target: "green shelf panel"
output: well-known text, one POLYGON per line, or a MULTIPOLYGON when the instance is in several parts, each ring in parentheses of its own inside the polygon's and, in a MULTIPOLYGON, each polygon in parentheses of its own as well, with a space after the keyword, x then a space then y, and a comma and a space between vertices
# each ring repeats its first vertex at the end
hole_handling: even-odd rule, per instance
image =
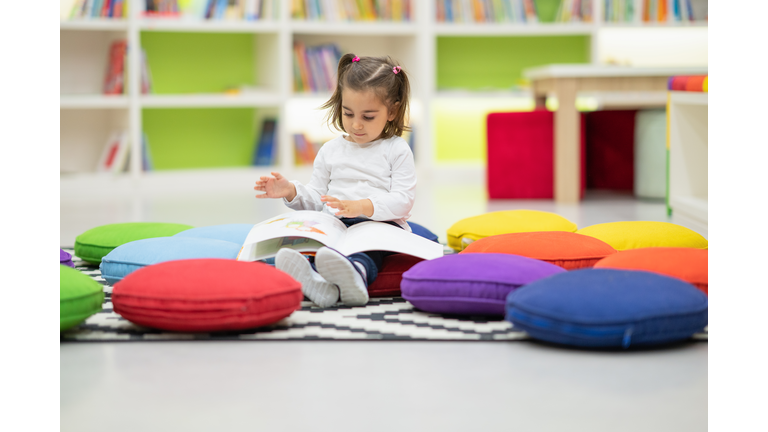
POLYGON ((437 89, 457 89, 480 90, 509 89, 520 86, 523 82, 522 71, 527 68, 556 63, 590 63, 590 37, 586 35, 572 36, 507 36, 473 37, 445 36, 437 38, 437 89))
POLYGON ((152 94, 163 94, 214 93, 222 92, 228 88, 255 85, 257 79, 255 70, 256 58, 253 35, 237 33, 210 33, 160 32, 142 31, 141 36, 141 44, 145 51, 152 81, 152 94))
POLYGON ((205 109, 143 109, 143 129, 148 139, 151 158, 156 170, 227 167, 250 167, 257 134, 256 108, 207 108, 205 109))

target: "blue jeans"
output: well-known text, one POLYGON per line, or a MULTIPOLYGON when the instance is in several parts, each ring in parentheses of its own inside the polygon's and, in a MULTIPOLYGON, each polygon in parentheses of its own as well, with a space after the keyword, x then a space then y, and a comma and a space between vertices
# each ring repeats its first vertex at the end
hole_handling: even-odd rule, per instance
MULTIPOLYGON (((383 264, 383 258, 394 253, 386 251, 368 251, 361 253, 356 253, 349 256, 347 258, 354 263, 360 263, 365 269, 367 277, 366 284, 368 286, 376 280, 378 273, 381 269, 383 264)), ((370 221, 370 219, 364 218, 341 218, 340 221, 344 223, 347 227, 363 222, 370 221)), ((383 221, 383 223, 387 223, 400 228, 402 228, 394 222, 390 221, 383 221)), ((314 262, 311 262, 313 269, 316 270, 314 262)))

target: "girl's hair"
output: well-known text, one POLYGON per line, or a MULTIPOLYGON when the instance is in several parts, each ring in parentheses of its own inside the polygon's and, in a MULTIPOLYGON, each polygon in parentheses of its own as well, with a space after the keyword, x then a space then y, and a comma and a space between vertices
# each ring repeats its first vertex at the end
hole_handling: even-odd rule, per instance
POLYGON ((346 132, 342 122, 342 89, 347 88, 357 91, 363 91, 372 90, 391 113, 395 113, 394 119, 387 122, 381 134, 377 139, 387 139, 396 136, 402 136, 403 132, 411 129, 405 123, 408 116, 410 87, 408 77, 405 70, 388 56, 380 57, 358 57, 348 52, 339 61, 337 77, 337 85, 332 97, 320 108, 329 110, 326 114, 325 119, 329 125, 333 125, 336 129, 346 132))

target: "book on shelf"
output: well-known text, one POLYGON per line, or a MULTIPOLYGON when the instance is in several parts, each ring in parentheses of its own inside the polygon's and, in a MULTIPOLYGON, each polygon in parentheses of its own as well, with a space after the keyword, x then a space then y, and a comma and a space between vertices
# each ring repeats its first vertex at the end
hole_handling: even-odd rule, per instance
POLYGON ((127 16, 127 10, 128 0, 62 0, 61 8, 62 12, 62 19, 65 19, 64 12, 68 8, 69 12, 66 18, 71 19, 109 18, 122 18, 127 16))
POLYGON ((383 21, 406 22, 412 20, 412 6, 413 0, 291 0, 291 15, 294 20, 322 21, 383 21))
POLYGON ((306 135, 300 133, 298 134, 293 134, 293 138, 295 151, 295 165, 313 165, 316 156, 322 144, 310 141, 306 135))
POLYGON ((336 44, 328 44, 310 47, 301 42, 295 42, 293 52, 293 61, 294 91, 299 92, 329 92, 334 90, 336 85, 336 74, 338 63, 341 58, 341 52, 339 48, 336 44))
POLYGON ((125 73, 125 63, 127 51, 127 40, 119 40, 112 43, 110 47, 108 64, 103 91, 104 94, 123 94, 125 73))
POLYGON ((456 23, 533 23, 538 22, 538 15, 535 2, 531 0, 436 0, 436 18, 437 22, 456 23))
POLYGON ((555 16, 555 22, 559 22, 563 23, 568 22, 592 22, 592 0, 561 0, 559 7, 555 16))
POLYGON ((106 172, 119 173, 127 170, 130 149, 127 131, 116 131, 111 134, 103 149, 96 168, 96 172, 106 172))
POLYGON ((277 147, 276 143, 277 137, 277 121, 273 118, 267 118, 263 120, 260 134, 254 150, 254 155, 252 164, 256 166, 268 166, 276 164, 276 153, 277 147))
POLYGON ((338 218, 322 212, 302 210, 279 215, 255 225, 249 232, 237 257, 237 261, 257 261, 274 257, 281 248, 288 248, 311 255, 324 246, 330 247, 348 256, 354 253, 379 250, 407 254, 428 260, 437 258, 443 255, 443 246, 437 243, 390 224, 372 221, 361 223, 347 227, 338 218))
POLYGON ((604 0, 604 18, 606 22, 633 22, 638 13, 641 21, 647 23, 655 23, 708 21, 708 0, 604 0))
POLYGON ((149 147, 148 139, 145 133, 142 133, 142 171, 153 171, 153 164, 149 147))
MULTIPOLYGON (((113 42, 110 48, 108 64, 104 82, 103 93, 109 95, 116 95, 126 93, 127 83, 127 67, 126 69, 128 46, 126 40, 122 39, 113 42)), ((140 53, 140 58, 141 64, 140 68, 141 78, 141 93, 146 94, 151 93, 151 77, 145 51, 142 49, 140 53)))
POLYGON ((276 0, 144 0, 142 4, 141 16, 152 18, 181 18, 203 20, 252 21, 266 19, 276 19, 277 9, 274 4, 276 0))

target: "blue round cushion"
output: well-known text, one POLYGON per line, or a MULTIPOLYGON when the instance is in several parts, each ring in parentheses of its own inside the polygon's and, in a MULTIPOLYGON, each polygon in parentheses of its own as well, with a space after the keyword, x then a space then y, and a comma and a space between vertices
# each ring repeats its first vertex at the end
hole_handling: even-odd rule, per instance
POLYGON ((235 259, 242 245, 215 239, 171 236, 138 240, 121 245, 114 249, 101 260, 100 268, 102 276, 111 286, 129 274, 143 267, 167 261, 186 259, 213 258, 235 259))
POLYGON ((438 242, 438 236, 426 228, 418 224, 411 222, 406 222, 410 226, 413 233, 420 236, 432 241, 438 242))
POLYGON ((225 224, 223 225, 217 225, 194 228, 180 232, 173 237, 183 237, 206 238, 220 240, 235 243, 241 246, 243 245, 248 234, 255 224, 225 224))
POLYGON ((585 269, 557 274, 531 283, 511 292, 507 298, 506 317, 517 328, 524 330, 533 338, 560 344, 587 347, 628 347, 632 345, 647 345, 660 344, 683 340, 704 329, 708 322, 708 296, 692 285, 681 280, 648 272, 605 269, 585 269))

